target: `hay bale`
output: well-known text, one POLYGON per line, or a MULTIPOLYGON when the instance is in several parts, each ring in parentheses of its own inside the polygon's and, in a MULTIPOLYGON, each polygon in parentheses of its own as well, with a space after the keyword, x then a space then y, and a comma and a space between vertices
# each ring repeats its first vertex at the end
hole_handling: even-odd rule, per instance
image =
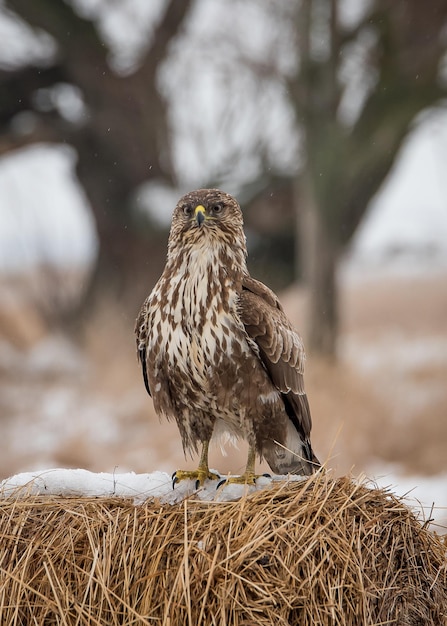
POLYGON ((0 623, 13 625, 32 624, 184 625, 215 624, 254 625, 330 625, 397 624, 406 625, 445 624, 447 602, 446 545, 423 525, 402 501, 386 491, 319 474, 303 482, 285 483, 245 497, 236 502, 210 503, 189 499, 175 506, 153 503, 137 506, 126 500, 39 497, 7 498, 1 502, 0 623))

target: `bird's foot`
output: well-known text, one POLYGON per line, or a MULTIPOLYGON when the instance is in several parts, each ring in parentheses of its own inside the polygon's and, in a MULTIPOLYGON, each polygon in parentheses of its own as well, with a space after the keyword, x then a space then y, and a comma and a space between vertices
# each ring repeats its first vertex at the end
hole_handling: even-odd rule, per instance
POLYGON ((179 470, 175 471, 172 475, 172 486, 174 490, 176 484, 184 480, 195 480, 195 489, 202 487, 207 479, 212 480, 218 480, 222 477, 220 475, 213 472, 206 468, 199 468, 196 470, 191 471, 183 470, 179 470))
POLYGON ((245 471, 242 475, 238 476, 228 476, 227 478, 220 480, 216 488, 217 489, 224 485, 233 484, 238 484, 247 485, 251 486, 256 485, 256 480, 261 477, 271 478, 270 474, 264 474, 260 475, 250 471, 245 471))

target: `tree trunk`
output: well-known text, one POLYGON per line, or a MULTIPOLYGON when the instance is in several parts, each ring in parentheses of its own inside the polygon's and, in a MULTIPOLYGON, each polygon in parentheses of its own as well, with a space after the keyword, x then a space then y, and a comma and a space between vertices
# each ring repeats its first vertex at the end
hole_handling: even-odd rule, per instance
POLYGON ((307 347, 310 352, 321 354, 332 359, 336 358, 336 341, 338 333, 338 293, 336 276, 339 252, 335 237, 329 233, 328 226, 316 204, 315 198, 309 183, 305 181, 301 188, 301 192, 298 203, 299 229, 299 261, 304 281, 309 291, 307 318, 307 347))

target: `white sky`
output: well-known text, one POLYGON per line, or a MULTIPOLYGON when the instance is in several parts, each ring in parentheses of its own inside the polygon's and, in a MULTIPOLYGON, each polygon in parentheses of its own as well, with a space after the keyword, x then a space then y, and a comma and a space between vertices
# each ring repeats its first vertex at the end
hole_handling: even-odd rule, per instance
POLYGON ((29 266, 39 261, 46 261, 57 264, 82 264, 91 260, 96 250, 96 238, 92 216, 84 195, 75 177, 74 170, 76 155, 72 149, 62 146, 37 145, 14 153, 0 159, 0 269, 16 269, 29 266))
POLYGON ((381 190, 371 202, 368 213, 357 234, 355 246, 359 252, 365 255, 377 253, 396 246, 417 248, 432 246, 447 253, 447 110, 434 112, 426 116, 415 129, 404 145, 397 163, 381 190))

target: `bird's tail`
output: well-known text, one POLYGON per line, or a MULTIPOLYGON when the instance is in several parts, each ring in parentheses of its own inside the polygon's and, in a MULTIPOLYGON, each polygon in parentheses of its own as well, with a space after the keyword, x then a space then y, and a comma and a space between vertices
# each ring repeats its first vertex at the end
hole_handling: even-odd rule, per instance
POLYGON ((264 446, 263 455, 273 472, 280 474, 296 474, 308 476, 318 470, 321 465, 318 459, 314 453, 309 438, 303 438, 290 420, 287 425, 287 434, 285 443, 275 442, 270 442, 264 446))

